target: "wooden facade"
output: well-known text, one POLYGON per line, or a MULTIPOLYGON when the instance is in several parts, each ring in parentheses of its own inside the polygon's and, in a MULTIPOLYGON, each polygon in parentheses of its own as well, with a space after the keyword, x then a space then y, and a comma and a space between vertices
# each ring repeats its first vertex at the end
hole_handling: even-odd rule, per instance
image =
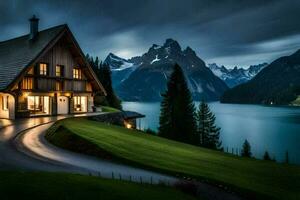
POLYGON ((93 97, 95 93, 103 95, 106 95, 104 88, 95 75, 73 35, 67 25, 62 25, 54 27, 38 32, 37 27, 38 19, 34 17, 31 20, 31 34, 27 35, 2 43, 0 54, 0 77, 8 77, 0 81, 0 118, 6 118, 13 119, 16 117, 25 117, 47 115, 69 114, 76 113, 93 112, 93 97), (7 56, 6 52, 10 52, 9 56, 7 56), (12 46, 14 50, 11 52, 12 46))
POLYGON ((37 115, 54 115, 58 114, 58 97, 63 96, 68 97, 68 113, 63 113, 65 114, 85 112, 93 112, 93 88, 85 73, 84 68, 75 58, 70 49, 73 47, 68 44, 64 35, 43 57, 36 61, 35 65, 31 66, 21 80, 17 84, 14 91, 17 95, 17 116, 23 117, 37 115), (49 98, 49 105, 46 105, 50 111, 45 112, 41 111, 35 113, 34 109, 30 110, 28 100, 31 96, 37 98, 37 96, 49 98), (74 100, 77 96, 85 99, 83 107, 87 107, 84 109, 75 109, 74 100))

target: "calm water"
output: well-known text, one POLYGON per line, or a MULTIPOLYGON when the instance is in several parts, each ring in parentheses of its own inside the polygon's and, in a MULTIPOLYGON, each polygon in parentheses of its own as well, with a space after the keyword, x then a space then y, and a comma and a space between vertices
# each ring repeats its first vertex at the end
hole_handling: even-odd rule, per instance
MULTIPOLYGON (((210 107, 217 117, 217 124, 221 129, 221 138, 225 151, 228 147, 229 151, 239 148, 240 150, 245 138, 250 142, 254 156, 258 158, 262 158, 264 153, 267 149, 271 156, 271 157, 275 157, 277 161, 285 161, 285 152, 288 151, 290 162, 300 164, 300 108, 282 107, 271 107, 255 105, 222 104, 216 102, 214 103, 209 103, 210 107)), ((141 125, 142 129, 150 128, 156 130, 158 127, 160 108, 160 103, 123 102, 123 108, 126 110, 136 111, 146 115, 146 118, 141 120, 141 125)), ((199 105, 197 101, 195 105, 199 105)))

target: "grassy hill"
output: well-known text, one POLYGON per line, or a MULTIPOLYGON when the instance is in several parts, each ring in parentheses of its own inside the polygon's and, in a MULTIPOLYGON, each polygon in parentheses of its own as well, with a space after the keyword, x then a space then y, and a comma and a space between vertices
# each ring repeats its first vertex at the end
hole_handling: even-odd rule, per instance
POLYGON ((70 199, 75 200, 90 199, 113 200, 127 199, 134 200, 139 200, 143 199, 150 200, 156 199, 160 200, 173 199, 171 200, 195 199, 172 188, 138 184, 121 181, 104 179, 93 177, 79 175, 60 173, 38 173, 28 172, 24 173, 20 172, 1 172, 0 174, 0 184, 1 200, 24 199, 36 199, 51 200, 70 199))
POLYGON ((216 183, 221 183, 236 189, 246 194, 252 194, 263 199, 269 198, 278 199, 300 199, 300 167, 296 166, 252 159, 243 158, 220 152, 206 149, 173 141, 150 135, 144 134, 138 131, 125 129, 121 127, 109 125, 81 118, 82 119, 65 119, 48 131, 47 137, 50 141, 59 146, 75 150, 80 146, 86 146, 86 149, 77 149, 81 151, 89 152, 93 155, 97 155, 101 156, 106 155, 132 164, 150 168, 170 174, 187 176, 216 183), (81 145, 73 145, 80 141, 81 145))

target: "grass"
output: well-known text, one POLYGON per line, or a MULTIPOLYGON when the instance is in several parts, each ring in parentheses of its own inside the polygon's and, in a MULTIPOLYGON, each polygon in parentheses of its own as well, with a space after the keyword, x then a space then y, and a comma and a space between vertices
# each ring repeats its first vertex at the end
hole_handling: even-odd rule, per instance
MULTIPOLYGON (((90 144, 86 148, 91 150, 91 154, 100 155, 102 154, 118 158, 122 161, 130 162, 135 165, 139 165, 172 174, 178 174, 212 182, 224 184, 246 195, 253 195, 262 199, 270 198, 275 199, 300 199, 300 167, 294 165, 280 164, 268 161, 264 161, 253 159, 243 158, 220 152, 181 143, 142 133, 138 131, 125 129, 126 128, 105 124, 81 118, 75 119, 67 119, 60 122, 56 126, 57 127, 61 125, 66 128, 55 131, 55 126, 49 131, 47 137, 52 142, 64 141, 68 140, 68 137, 63 139, 63 135, 66 136, 66 131, 75 138, 74 143, 81 141, 85 144, 90 144), (59 134, 63 130, 64 134, 59 134)), ((64 146, 64 142, 60 142, 59 146, 64 146)), ((72 148, 78 148, 79 145, 72 148)))
POLYGON ((0 172, 0 188, 1 200, 10 199, 41 199, 45 200, 47 199, 51 200, 70 199, 75 200, 90 199, 113 200, 127 199, 138 200, 142 199, 151 200, 156 199, 161 200, 170 199, 179 200, 188 199, 192 200, 194 198, 174 189, 167 187, 163 187, 148 185, 144 184, 144 185, 121 181, 105 179, 95 177, 61 173, 31 172, 21 173, 23 172, 0 172))
POLYGON ((106 106, 101 106, 103 112, 119 112, 121 111, 117 109, 112 107, 106 106))

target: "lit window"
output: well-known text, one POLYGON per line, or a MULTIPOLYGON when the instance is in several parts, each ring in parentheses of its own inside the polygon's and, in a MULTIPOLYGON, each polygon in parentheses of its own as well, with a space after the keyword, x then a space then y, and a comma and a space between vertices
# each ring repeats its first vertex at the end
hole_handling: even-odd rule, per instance
POLYGON ((56 81, 56 91, 62 91, 63 90, 62 86, 62 82, 60 81, 56 81))
POLYGON ((33 89, 33 78, 29 78, 25 77, 22 82, 22 89, 25 89, 30 90, 28 89, 33 89))
POLYGON ((73 78, 76 79, 81 79, 81 70, 77 68, 74 68, 73 71, 73 78))
POLYGON ((34 73, 34 67, 31 67, 31 68, 28 72, 29 75, 33 75, 34 73))
POLYGON ((75 96, 73 97, 74 103, 74 111, 77 112, 87 112, 87 97, 85 96, 75 96))
POLYGON ((62 77, 63 75, 63 66, 61 65, 56 65, 56 76, 58 77, 62 77))
POLYGON ((3 110, 8 110, 8 106, 9 96, 3 96, 2 99, 2 104, 3 110))
POLYGON ((47 64, 43 63, 40 63, 39 67, 40 73, 40 75, 47 75, 47 64))

